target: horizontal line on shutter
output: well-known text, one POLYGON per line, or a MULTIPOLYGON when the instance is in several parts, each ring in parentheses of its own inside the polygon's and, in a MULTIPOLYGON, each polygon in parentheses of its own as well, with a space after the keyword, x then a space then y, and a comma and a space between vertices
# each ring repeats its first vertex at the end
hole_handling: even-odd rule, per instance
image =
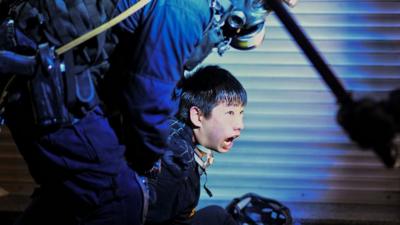
MULTIPOLYGON (((310 63, 303 53, 289 53, 285 52, 281 53, 275 52, 247 52, 246 57, 246 61, 243 60, 243 52, 230 52, 224 55, 224 57, 220 57, 214 54, 210 55, 206 63, 213 61, 221 63, 238 64, 245 65, 260 64, 269 65, 267 64, 280 65, 310 65, 310 63)), ((362 66, 360 65, 371 66, 375 65, 378 66, 400 66, 400 53, 395 53, 389 52, 387 53, 324 53, 323 56, 325 58, 326 62, 332 65, 349 65, 353 66, 355 65, 362 66)))
POLYGON ((299 1, 295 8, 289 9, 289 11, 295 14, 300 13, 314 14, 315 13, 328 13, 349 14, 347 13, 356 14, 360 13, 377 14, 393 14, 400 13, 400 2, 396 1, 349 1, 304 1, 299 1))
MULTIPOLYGON (((271 77, 275 77, 279 78, 283 77, 302 78, 314 78, 319 76, 315 69, 309 65, 286 65, 256 64, 249 65, 228 63, 219 63, 217 59, 214 63, 218 63, 220 66, 229 70, 237 77, 241 80, 246 77, 265 79, 269 79, 271 77)), ((399 79, 400 70, 400 66, 366 65, 331 65, 331 69, 340 77, 351 77, 364 79, 377 77, 391 79, 399 79)))
POLYGON ((390 205, 399 205, 400 199, 400 193, 387 191, 385 192, 380 191, 352 190, 316 190, 300 189, 296 190, 283 188, 265 188, 255 187, 251 188, 231 187, 226 187, 222 188, 218 187, 210 187, 214 194, 214 199, 230 199, 234 196, 239 196, 249 192, 253 192, 263 196, 274 198, 280 201, 303 202, 318 202, 347 203, 383 204, 390 205))
POLYGON ((383 191, 397 191, 400 185, 400 181, 392 179, 388 180, 384 179, 379 180, 366 178, 362 179, 328 179, 330 180, 295 178, 288 179, 278 178, 272 178, 264 176, 241 176, 239 183, 232 177, 224 175, 210 174, 209 185, 214 187, 216 186, 221 187, 225 186, 238 187, 244 187, 248 188, 254 186, 268 188, 306 189, 317 190, 360 190, 383 191))
MULTIPOLYGON (((326 27, 302 27, 308 37, 312 40, 376 40, 390 40, 392 41, 399 40, 400 36, 400 27, 326 27)), ((268 27, 265 37, 266 40, 270 38, 273 39, 291 40, 291 37, 283 27, 268 27)))
POLYGON ((235 149, 245 149, 245 152, 249 154, 272 154, 301 155, 320 155, 318 154, 337 156, 337 155, 364 156, 374 156, 374 153, 371 151, 361 151, 360 148, 353 143, 348 142, 344 143, 334 143, 330 142, 320 143, 310 143, 298 141, 299 142, 284 142, 276 140, 270 141, 265 140, 257 141, 248 141, 240 139, 235 143, 235 149))
MULTIPOLYGON (((323 26, 328 27, 396 27, 400 27, 400 12, 397 14, 379 14, 361 13, 353 14, 355 13, 339 14, 320 13, 317 11, 311 14, 299 13, 293 14, 300 26, 305 27, 312 27, 314 26, 319 27, 323 26)), ((267 18, 267 23, 266 21, 267 28, 270 26, 275 27, 279 26, 283 26, 280 20, 276 16, 272 16, 267 18)))
POLYGON ((329 180, 342 179, 362 179, 385 180, 393 180, 398 179, 398 175, 394 170, 389 170, 377 162, 376 164, 351 165, 345 164, 328 165, 318 164, 304 164, 300 163, 297 165, 293 163, 270 162, 267 164, 256 164, 255 167, 250 163, 245 164, 243 163, 239 164, 231 163, 221 163, 213 165, 212 169, 210 168, 208 172, 211 176, 214 174, 218 174, 222 176, 228 176, 233 175, 234 177, 249 176, 260 176, 279 179, 291 179, 293 178, 329 180))
MULTIPOLYGON (((389 53, 391 52, 396 53, 400 52, 400 40, 389 40, 385 41, 381 40, 333 40, 314 40, 313 43, 315 47, 319 50, 324 53, 333 53, 337 52, 344 53, 389 53)), ((285 52, 290 52, 297 53, 302 51, 292 40, 274 39, 267 37, 264 41, 262 45, 247 52, 269 52, 271 53, 276 52, 280 53, 285 52)), ((233 52, 242 52, 239 50, 231 49, 226 53, 233 52)))

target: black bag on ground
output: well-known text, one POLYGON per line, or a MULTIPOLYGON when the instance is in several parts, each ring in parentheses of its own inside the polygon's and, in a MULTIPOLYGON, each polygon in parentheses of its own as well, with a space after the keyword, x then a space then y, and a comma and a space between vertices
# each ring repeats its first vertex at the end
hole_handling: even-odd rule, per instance
POLYGON ((240 197, 234 199, 227 205, 226 209, 239 224, 260 225, 258 224, 271 225, 293 225, 293 220, 289 209, 281 203, 276 200, 268 198, 263 197, 259 195, 252 193, 247 193, 240 197))

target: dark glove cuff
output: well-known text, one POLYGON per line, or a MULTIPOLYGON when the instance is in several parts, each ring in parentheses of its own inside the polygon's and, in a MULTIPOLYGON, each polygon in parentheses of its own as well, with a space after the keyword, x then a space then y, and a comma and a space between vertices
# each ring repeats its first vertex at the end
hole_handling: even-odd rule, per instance
POLYGON ((390 92, 389 97, 387 103, 387 111, 392 115, 395 122, 397 132, 400 132, 400 89, 398 89, 390 92))
POLYGON ((127 147, 127 150, 125 155, 129 165, 134 170, 141 175, 144 175, 146 171, 148 171, 152 169, 154 165, 160 158, 160 156, 150 151, 135 151, 135 149, 140 149, 138 148, 131 148, 127 147))

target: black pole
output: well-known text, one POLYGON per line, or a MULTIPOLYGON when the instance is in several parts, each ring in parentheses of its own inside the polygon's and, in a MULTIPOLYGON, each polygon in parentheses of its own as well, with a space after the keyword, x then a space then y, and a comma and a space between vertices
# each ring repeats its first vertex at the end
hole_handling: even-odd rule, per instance
POLYGON ((307 37, 304 31, 303 31, 283 5, 281 0, 266 0, 267 5, 266 6, 273 10, 297 43, 301 48, 313 65, 317 70, 325 82, 334 94, 337 100, 341 104, 347 104, 352 102, 352 98, 337 78, 334 73, 327 64, 307 37))

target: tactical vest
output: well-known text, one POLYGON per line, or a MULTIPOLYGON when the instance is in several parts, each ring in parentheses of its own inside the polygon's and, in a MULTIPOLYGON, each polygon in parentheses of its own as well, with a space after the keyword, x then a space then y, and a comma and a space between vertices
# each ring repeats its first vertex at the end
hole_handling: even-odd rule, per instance
MULTIPOLYGON (((110 32, 104 32, 80 45, 57 57, 55 62, 46 66, 59 66, 63 68, 58 72, 50 76, 45 71, 37 70, 34 78, 28 81, 28 85, 31 92, 36 124, 41 125, 62 125, 71 123, 76 117, 80 117, 97 105, 99 101, 95 89, 97 82, 109 68, 108 59, 118 40, 110 32)), ((10 17, 14 19, 16 29, 20 31, 36 44, 34 52, 49 52, 52 47, 57 48, 75 39, 108 21, 113 17, 115 7, 118 0, 24 0, 15 2, 11 6, 10 17)))

